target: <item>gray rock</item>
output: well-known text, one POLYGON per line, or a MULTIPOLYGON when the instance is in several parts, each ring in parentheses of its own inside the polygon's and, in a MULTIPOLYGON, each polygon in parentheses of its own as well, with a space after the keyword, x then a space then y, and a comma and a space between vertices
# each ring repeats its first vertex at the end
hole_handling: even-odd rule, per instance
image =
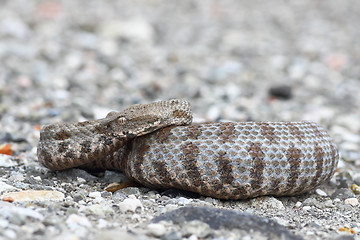
POLYGON ((288 230, 274 221, 269 219, 246 213, 242 213, 231 210, 226 210, 207 207, 185 207, 178 209, 154 218, 151 222, 157 223, 161 221, 174 222, 172 223, 182 225, 186 222, 197 220, 206 223, 213 229, 226 228, 230 230, 233 229, 240 229, 242 230, 259 232, 264 235, 272 239, 303 239, 299 236, 295 236, 288 230))

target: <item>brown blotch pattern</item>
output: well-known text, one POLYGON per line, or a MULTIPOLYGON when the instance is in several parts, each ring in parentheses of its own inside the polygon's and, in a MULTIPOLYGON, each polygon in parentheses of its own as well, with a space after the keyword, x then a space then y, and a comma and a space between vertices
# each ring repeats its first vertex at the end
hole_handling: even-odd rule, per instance
POLYGON ((264 178, 264 172, 265 168, 264 161, 265 154, 262 152, 261 147, 261 143, 254 142, 256 143, 249 143, 247 150, 252 159, 253 163, 253 167, 250 169, 251 185, 254 191, 258 191, 262 186, 262 185, 264 178))
POLYGON ((230 158, 225 155, 227 155, 226 152, 221 150, 215 155, 214 160, 217 166, 217 170, 220 175, 221 180, 223 185, 230 185, 233 181, 234 179, 232 175, 233 167, 232 162, 234 162, 230 158))
POLYGON ((199 187, 201 184, 201 174, 199 168, 201 164, 198 160, 198 156, 200 152, 197 146, 191 143, 186 143, 181 146, 181 151, 182 149, 184 159, 181 163, 185 170, 189 180, 194 186, 195 187, 199 187))
POLYGON ((288 189, 284 191, 284 195, 285 194, 296 192, 297 188, 296 187, 296 183, 299 177, 300 172, 301 158, 301 149, 300 149, 293 147, 289 147, 285 155, 290 166, 290 170, 289 175, 287 181, 287 187, 288 189))

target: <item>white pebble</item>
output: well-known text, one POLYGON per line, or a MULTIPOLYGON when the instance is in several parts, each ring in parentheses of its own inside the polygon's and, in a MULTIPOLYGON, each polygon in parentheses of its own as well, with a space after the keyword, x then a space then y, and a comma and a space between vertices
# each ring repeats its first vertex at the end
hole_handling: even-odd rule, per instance
POLYGON ((349 198, 344 200, 345 204, 347 204, 352 206, 356 206, 360 203, 359 202, 357 198, 349 198))
POLYGON ((197 236, 193 234, 194 235, 192 235, 187 239, 190 240, 198 240, 198 237, 197 236))
POLYGON ((285 226, 289 226, 289 222, 286 220, 282 218, 276 217, 272 218, 278 223, 281 225, 285 226))
POLYGON ((304 206, 303 209, 305 211, 311 210, 311 206, 304 206))
POLYGON ((302 203, 298 201, 297 203, 296 201, 295 207, 297 208, 301 207, 302 203))
POLYGON ((316 191, 315 191, 319 196, 323 196, 323 197, 327 196, 327 193, 320 189, 316 189, 316 191))
POLYGON ((152 223, 147 226, 147 231, 149 235, 152 235, 156 237, 160 237, 164 235, 166 233, 166 229, 164 225, 157 223, 152 223))
POLYGON ((269 207, 274 208, 272 209, 277 209, 281 210, 285 209, 285 208, 282 202, 279 200, 273 197, 265 197, 265 199, 264 203, 269 207))
POLYGON ((67 226, 71 229, 77 229, 79 227, 90 227, 92 226, 90 221, 85 217, 74 214, 72 214, 67 218, 66 222, 67 226))
POLYGON ((109 222, 107 222, 107 221, 103 219, 99 219, 98 222, 97 227, 101 229, 104 228, 105 228, 109 226, 109 222))
POLYGON ((139 209, 143 210, 143 206, 139 199, 128 198, 123 201, 124 202, 119 203, 119 207, 121 212, 125 213, 129 211, 130 212, 134 213, 137 210, 135 209, 141 208, 139 209))
POLYGON ((99 192, 91 192, 90 194, 89 192, 89 197, 92 198, 101 198, 101 193, 99 192))
POLYGON ((329 199, 330 200, 326 200, 324 203, 325 206, 328 207, 333 207, 334 205, 333 206, 333 201, 329 199))
POLYGON ((183 197, 179 197, 178 200, 178 204, 181 205, 186 205, 190 203, 192 201, 188 199, 183 197))
POLYGON ((15 239, 16 237, 16 232, 10 229, 7 229, 2 232, 3 236, 7 237, 5 238, 8 239, 15 239))
POLYGON ((77 176, 77 181, 79 184, 83 184, 87 182, 84 178, 78 177, 77 176))
POLYGON ((41 181, 42 180, 40 176, 37 176, 33 178, 37 181, 41 181))

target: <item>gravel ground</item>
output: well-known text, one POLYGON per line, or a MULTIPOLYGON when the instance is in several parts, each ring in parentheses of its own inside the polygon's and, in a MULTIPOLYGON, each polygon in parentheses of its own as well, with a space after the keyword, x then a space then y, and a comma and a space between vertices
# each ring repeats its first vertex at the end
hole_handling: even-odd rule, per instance
POLYGON ((10 144, 14 156, 0 154, 0 194, 5 201, 0 201, 0 239, 216 239, 360 239, 359 187, 360 183, 360 73, 360 1, 354 0, 253 1, 235 0, 166 1, 156 0, 113 1, 75 0, 50 1, 2 0, 0 11, 0 144, 10 144), (196 121, 297 120, 311 120, 321 123, 333 137, 340 150, 341 158, 337 172, 330 182, 307 194, 295 197, 275 198, 271 196, 239 201, 224 201, 171 190, 162 192, 142 187, 130 187, 111 193, 103 191, 108 184, 122 180, 123 174, 109 171, 93 175, 79 169, 57 172, 50 171, 39 164, 36 155, 40 126, 60 121, 72 122, 103 117, 111 110, 120 110, 134 103, 144 103, 170 98, 184 98, 191 102, 196 121), (193 217, 184 206, 200 207, 190 212, 210 212, 205 221, 200 214, 193 217), (159 223, 157 217, 163 213, 167 213, 159 223), (279 229, 275 235, 271 229, 279 229), (217 219, 218 214, 225 217, 217 219))

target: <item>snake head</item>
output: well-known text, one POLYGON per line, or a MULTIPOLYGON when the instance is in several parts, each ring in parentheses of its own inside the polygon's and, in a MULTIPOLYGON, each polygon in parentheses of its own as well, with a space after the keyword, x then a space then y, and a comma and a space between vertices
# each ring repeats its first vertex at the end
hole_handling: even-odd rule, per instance
POLYGON ((186 125, 191 123, 192 119, 192 114, 190 109, 190 105, 187 101, 174 99, 173 100, 163 101, 146 104, 139 104, 133 105, 120 112, 111 112, 102 120, 104 125, 108 131, 116 135, 130 137, 140 136, 171 125, 186 125))

